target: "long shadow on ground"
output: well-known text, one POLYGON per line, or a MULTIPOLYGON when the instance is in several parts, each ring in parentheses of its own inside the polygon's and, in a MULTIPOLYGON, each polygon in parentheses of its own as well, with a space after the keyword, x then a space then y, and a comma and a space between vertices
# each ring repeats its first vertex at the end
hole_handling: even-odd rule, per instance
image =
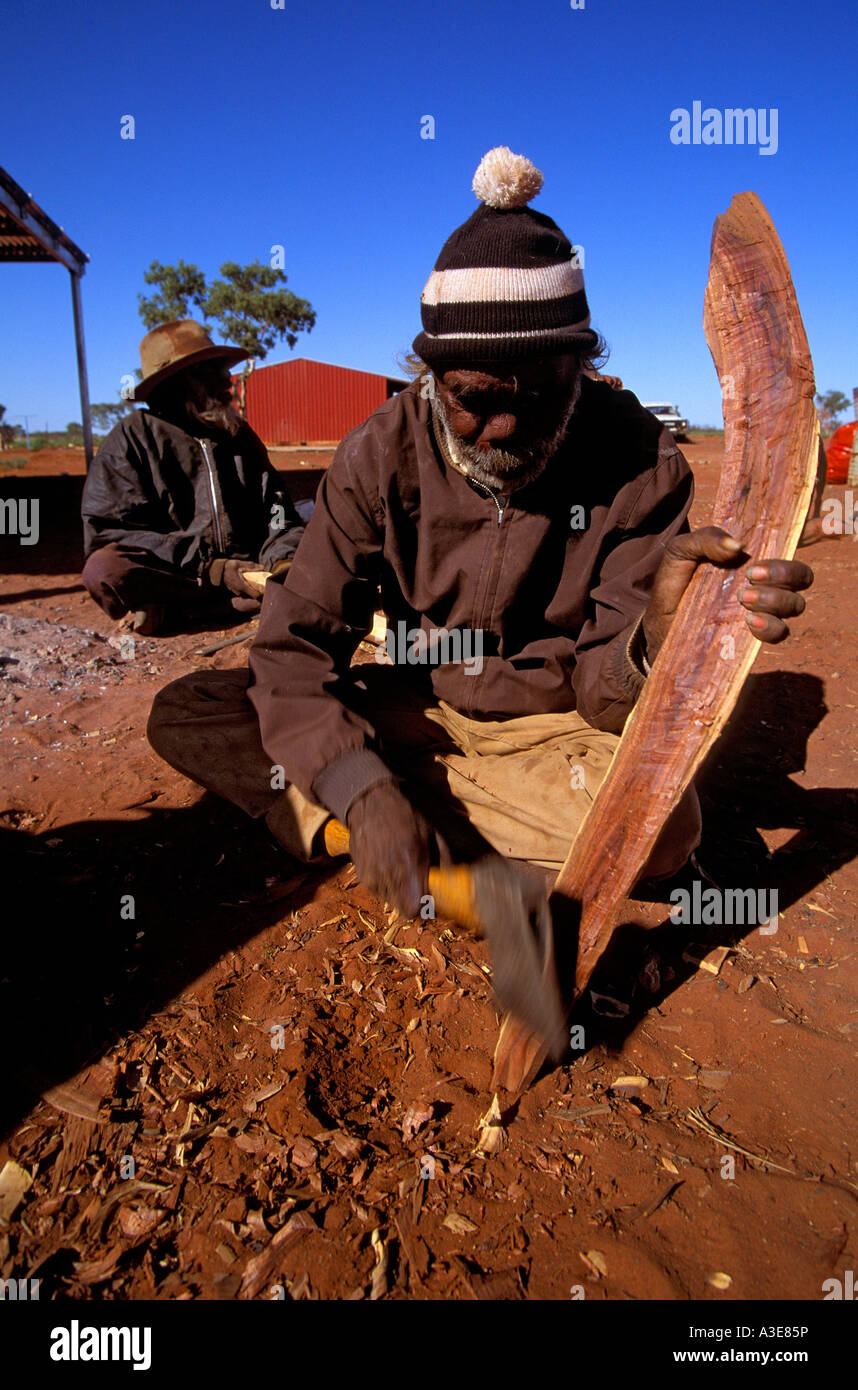
POLYGON ((0 989, 0 1043, 5 1061, 0 1107, 0 1132, 7 1132, 45 1090, 68 1078, 174 997, 232 947, 236 948, 310 898, 321 877, 297 864, 277 846, 264 827, 208 795, 188 809, 153 813, 138 822, 82 821, 39 836, 10 828, 0 829, 0 863, 9 898, 14 883, 18 910, 6 914, 0 989), (271 897, 283 884, 292 885, 286 896, 271 897), (127 895, 134 897, 131 920, 127 895))
MULTIPOLYGON (((703 815, 703 839, 697 855, 701 866, 721 889, 750 889, 776 892, 780 912, 804 898, 830 875, 858 856, 858 788, 804 788, 791 778, 805 769, 808 739, 827 714, 823 680, 810 674, 780 671, 750 676, 732 716, 697 780, 703 815), (759 830, 794 829, 795 835, 771 854, 759 830)), ((757 925, 675 925, 668 920, 650 931, 625 923, 617 929, 591 981, 592 991, 618 1000, 630 1010, 621 1019, 594 1012, 589 996, 576 1009, 574 1021, 584 1025, 588 1046, 602 1041, 617 1047, 648 1013, 694 974, 697 966, 682 958, 690 940, 705 946, 736 946, 757 931, 757 925)), ((573 943, 565 943, 564 977, 574 975, 573 943)), ((677 882, 687 887, 696 875, 687 871, 677 882)), ((665 886, 664 902, 668 905, 671 882, 665 886)))

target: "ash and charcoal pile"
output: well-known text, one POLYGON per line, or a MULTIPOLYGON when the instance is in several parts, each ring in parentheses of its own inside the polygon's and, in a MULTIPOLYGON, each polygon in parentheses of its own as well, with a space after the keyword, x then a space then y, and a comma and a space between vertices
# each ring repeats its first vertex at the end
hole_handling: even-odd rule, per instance
POLYGON ((35 618, 7 614, 0 616, 0 676, 9 694, 18 695, 17 686, 78 690, 84 687, 120 682, 129 663, 152 657, 156 644, 129 634, 112 634, 106 637, 91 630, 35 618))

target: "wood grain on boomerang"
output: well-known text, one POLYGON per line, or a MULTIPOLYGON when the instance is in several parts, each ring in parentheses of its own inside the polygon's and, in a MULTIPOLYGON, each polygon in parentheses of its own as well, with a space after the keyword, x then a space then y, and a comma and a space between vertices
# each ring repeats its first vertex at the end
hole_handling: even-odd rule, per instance
MULTIPOLYGON (((769 216, 755 193, 736 194, 727 212, 715 219, 703 326, 722 386, 725 424, 724 462, 712 521, 739 539, 750 558, 793 557, 817 481, 819 446, 812 361, 785 253, 769 216)), ((626 727, 608 772, 555 883, 555 892, 582 902, 574 999, 582 994, 661 831, 728 718, 760 645, 749 629, 735 592, 745 583, 745 564, 729 570, 703 563, 695 573, 626 727)), ((519 1090, 540 1066, 545 1052, 533 1035, 507 1015, 495 1055, 495 1084, 519 1090)))

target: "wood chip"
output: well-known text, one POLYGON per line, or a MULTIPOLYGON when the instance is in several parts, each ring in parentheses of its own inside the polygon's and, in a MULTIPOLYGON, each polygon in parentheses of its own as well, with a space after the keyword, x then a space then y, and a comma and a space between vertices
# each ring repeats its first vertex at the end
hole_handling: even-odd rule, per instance
POLYGON ((576 1107, 567 1111, 551 1109, 545 1112, 546 1116, 569 1123, 574 1123, 585 1118, 595 1115, 603 1115, 608 1116, 612 1114, 611 1106, 605 1104, 600 1105, 576 1107))
POLYGON ((643 1076, 623 1076, 616 1079, 610 1086, 611 1092, 617 1094, 634 1098, 640 1098, 649 1085, 649 1079, 643 1076))
POLYGON ((388 1284, 387 1276, 388 1266, 388 1254, 387 1247, 382 1239, 380 1229, 376 1227, 371 1234, 371 1243, 375 1254, 376 1262, 371 1281, 370 1300, 375 1301, 381 1298, 387 1292, 388 1284))
POLYGON ((106 1122, 107 1116, 100 1116, 102 1102, 98 1097, 82 1092, 75 1092, 72 1088, 60 1086, 42 1093, 42 1098, 56 1110, 69 1115, 94 1122, 106 1122))
POLYGON ((433 1106, 423 1101, 418 1101, 409 1105, 402 1122, 402 1135, 406 1142, 411 1139, 433 1119, 433 1106))
POLYGON ((743 994, 749 990, 755 984, 757 977, 753 974, 745 974, 742 978, 736 988, 737 994, 743 994))
POLYGON ((418 1280, 423 1279, 428 1272, 431 1258, 429 1250, 425 1242, 415 1229, 415 1220, 412 1212, 406 1206, 396 1216, 396 1226, 402 1249, 408 1261, 411 1273, 418 1280))
POLYGON ((299 1136, 292 1147, 290 1158, 292 1163, 303 1169, 311 1167, 316 1161, 318 1157, 318 1150, 309 1139, 299 1136))
POLYGON ((158 1208, 149 1208, 133 1206, 121 1208, 119 1214, 119 1224, 124 1235, 135 1240, 146 1235, 162 1223, 167 1215, 166 1209, 158 1208))
POLYGON ((337 1130, 331 1136, 331 1141, 342 1158, 350 1162, 359 1158, 362 1148, 361 1142, 343 1130, 337 1130))
POLYGON ((393 939, 398 929, 398 923, 394 923, 385 934, 382 940, 385 949, 403 964, 413 969, 417 966, 428 964, 427 958, 418 949, 411 947, 402 947, 396 944, 393 939))
POLYGON ((294 1212, 280 1231, 275 1234, 266 1250, 249 1260, 245 1268, 238 1296, 242 1299, 250 1299, 256 1297, 264 1285, 278 1270, 284 1256, 307 1234, 316 1230, 315 1224, 305 1211, 294 1212))
POLYGON ((730 1070, 713 1070, 707 1069, 698 1071, 697 1081, 707 1089, 720 1090, 724 1089, 731 1075, 730 1070))
POLYGON ((270 1150, 273 1142, 270 1137, 258 1132, 252 1133, 240 1133, 235 1136, 234 1141, 235 1145, 243 1152, 254 1154, 270 1150))
POLYGON ((682 958, 685 962, 696 965, 699 970, 705 971, 717 977, 722 966, 730 952, 730 947, 718 947, 709 950, 704 946, 694 943, 690 943, 683 952, 682 958))
POLYGON ((598 1279, 607 1275, 607 1263, 605 1255, 598 1250, 593 1249, 586 1252, 580 1251, 578 1253, 581 1259, 597 1280, 598 1279))
POLYGON ((434 941, 430 943, 430 951, 434 967, 431 977, 434 982, 446 975, 448 960, 438 948, 434 941))
POLYGON ((285 1083, 281 1082, 272 1082, 251 1094, 243 1104, 242 1108, 246 1114, 253 1114, 261 1103, 277 1094, 282 1090, 285 1083))
POLYGON ((467 1218, 457 1213, 450 1213, 444 1219, 442 1225, 459 1235, 473 1234, 478 1231, 479 1227, 467 1218))
POLYGON ((105 1225, 112 1212, 117 1205, 144 1193, 153 1192, 163 1193, 169 1191, 172 1185, 167 1185, 140 1180, 122 1181, 106 1198, 96 1212, 93 1218, 93 1229, 97 1239, 103 1239, 105 1225))
POLYGON ((502 1123, 502 1117, 497 1094, 495 1094, 489 1109, 479 1122, 479 1135, 475 1150, 478 1155, 485 1156, 500 1152, 508 1146, 508 1137, 502 1123))
POLYGON ((318 1294, 313 1291, 310 1283, 309 1276, 305 1271, 295 1280, 287 1284, 291 1297, 293 1301, 318 1301, 318 1294))
POLYGON ((0 1221, 7 1224, 34 1181, 28 1172, 13 1160, 8 1159, 0 1172, 0 1221))
POLYGON ((81 1283, 88 1286, 103 1282, 112 1277, 120 1259, 125 1252, 125 1246, 121 1243, 117 1243, 108 1250, 106 1254, 96 1261, 82 1262, 75 1263, 73 1267, 76 1279, 81 1283))
POLYGON ((268 1235, 268 1229, 266 1225, 264 1215, 262 1211, 258 1209, 254 1209, 248 1213, 246 1223, 251 1232, 256 1239, 266 1239, 268 1235))

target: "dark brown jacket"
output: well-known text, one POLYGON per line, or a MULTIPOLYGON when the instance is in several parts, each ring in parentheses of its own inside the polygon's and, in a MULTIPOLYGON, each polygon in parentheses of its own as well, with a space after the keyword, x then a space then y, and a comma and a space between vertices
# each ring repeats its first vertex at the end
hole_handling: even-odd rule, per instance
POLYGON ((245 423, 234 438, 202 439, 145 408, 128 413, 103 440, 86 478, 82 506, 85 556, 112 542, 142 547, 192 578, 200 578, 219 557, 251 560, 268 569, 294 553, 304 527, 258 436, 245 423))
POLYGON ((370 710, 362 710, 349 663, 358 642, 368 632, 379 599, 394 633, 402 621, 410 628, 468 630, 482 635, 482 671, 468 673, 464 663, 399 666, 399 673, 469 716, 497 717, 576 710, 593 726, 619 732, 644 682, 639 622, 666 541, 685 530, 694 486, 689 468, 667 430, 628 392, 586 379, 563 444, 540 477, 502 504, 446 463, 434 437, 430 405, 412 386, 377 409, 365 423, 345 436, 319 490, 316 508, 288 577, 268 582, 259 631, 250 653, 251 691, 266 752, 297 788, 343 818, 355 797, 388 774, 374 741, 370 710))

